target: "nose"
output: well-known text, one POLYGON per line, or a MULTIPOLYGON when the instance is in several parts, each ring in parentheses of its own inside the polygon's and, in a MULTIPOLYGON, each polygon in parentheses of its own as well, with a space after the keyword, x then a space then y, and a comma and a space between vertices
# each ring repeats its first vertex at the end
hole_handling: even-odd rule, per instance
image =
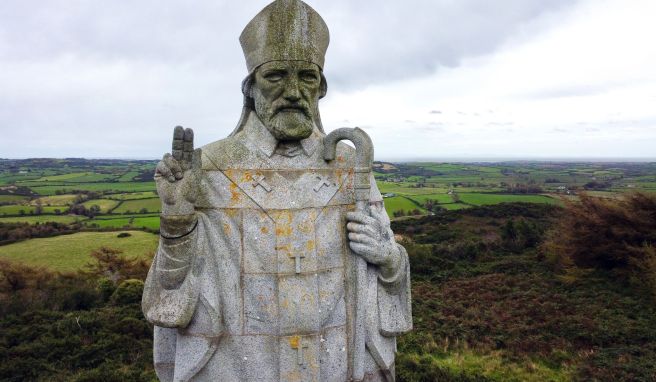
POLYGON ((298 102, 301 98, 298 79, 292 77, 287 83, 285 87, 284 98, 288 101, 294 103, 298 102))

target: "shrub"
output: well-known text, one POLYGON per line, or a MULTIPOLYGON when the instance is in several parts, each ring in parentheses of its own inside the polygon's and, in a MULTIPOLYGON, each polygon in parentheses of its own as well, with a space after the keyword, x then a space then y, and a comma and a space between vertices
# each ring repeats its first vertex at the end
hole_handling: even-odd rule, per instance
POLYGON ((566 207, 559 221, 549 233, 549 238, 542 246, 543 253, 560 271, 571 274, 581 274, 582 269, 610 271, 617 276, 636 285, 644 285, 656 298, 656 252, 654 248, 656 244, 656 196, 642 193, 632 193, 621 199, 608 199, 596 198, 581 194, 579 202, 565 201, 566 207))
POLYGON ((111 302, 117 305, 122 305, 134 303, 139 303, 143 292, 144 284, 142 280, 133 279, 129 279, 120 283, 112 295, 111 298, 111 302))

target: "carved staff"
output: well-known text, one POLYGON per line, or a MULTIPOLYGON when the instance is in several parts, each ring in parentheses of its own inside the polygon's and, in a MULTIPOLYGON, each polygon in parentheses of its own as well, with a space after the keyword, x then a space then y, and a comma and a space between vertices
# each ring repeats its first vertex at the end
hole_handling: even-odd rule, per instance
MULTIPOLYGON (((372 170, 373 156, 373 145, 369 136, 362 129, 357 128, 342 128, 335 130, 326 136, 324 140, 324 160, 330 161, 335 159, 337 143, 342 140, 349 140, 356 146, 356 156, 354 172, 356 208, 362 212, 369 214, 370 190, 370 175, 372 170)), ((359 381, 364 378, 364 364, 366 333, 366 311, 367 269, 367 263, 362 257, 355 255, 355 286, 356 299, 355 304, 354 347, 351 355, 353 363, 353 371, 352 380, 359 381)))

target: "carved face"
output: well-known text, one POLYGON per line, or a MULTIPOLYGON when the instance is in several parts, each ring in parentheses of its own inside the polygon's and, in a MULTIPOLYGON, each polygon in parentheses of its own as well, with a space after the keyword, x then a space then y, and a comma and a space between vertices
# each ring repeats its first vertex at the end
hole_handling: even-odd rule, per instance
POLYGON ((252 93, 256 113, 268 130, 279 140, 299 140, 309 137, 313 130, 315 117, 318 113, 318 102, 321 92, 321 73, 319 67, 315 64, 303 61, 273 61, 264 64, 256 70, 252 93))

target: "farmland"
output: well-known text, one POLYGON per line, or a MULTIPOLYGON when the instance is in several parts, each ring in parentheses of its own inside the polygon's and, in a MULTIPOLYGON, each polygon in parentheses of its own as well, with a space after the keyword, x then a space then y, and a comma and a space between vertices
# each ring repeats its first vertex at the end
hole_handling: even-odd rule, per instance
POLYGON ((94 250, 104 246, 122 250, 127 257, 146 257, 155 250, 159 238, 155 235, 150 233, 138 231, 128 231, 129 237, 117 238, 118 232, 84 232, 48 238, 41 238, 0 246, 0 259, 18 261, 27 265, 47 267, 52 270, 61 271, 74 271, 81 268, 92 260, 90 253, 94 250))
MULTIPOLYGON (((630 289, 614 273, 579 271, 574 281, 540 256, 539 247, 553 225, 560 222, 562 199, 577 199, 583 193, 612 201, 633 190, 656 192, 656 163, 578 163, 510 162, 506 163, 376 163, 374 174, 393 228, 408 251, 412 272, 414 331, 400 338, 397 365, 398 380, 492 381, 651 380, 655 370, 656 350, 653 346, 656 323, 652 300, 630 289)), ((139 305, 140 294, 124 305, 98 288, 105 281, 106 269, 90 279, 89 273, 49 274, 84 269, 101 247, 112 247, 132 259, 150 259, 158 241, 160 203, 151 177, 156 161, 122 161, 70 159, 37 159, 16 161, 0 160, 0 230, 18 232, 24 236, 4 236, 0 257, 7 274, 20 271, 23 265, 46 268, 25 272, 28 288, 4 295, 0 324, 1 344, 12 344, 0 350, 0 375, 11 376, 30 371, 43 377, 25 380, 69 380, 100 365, 97 374, 87 374, 86 380, 100 380, 113 370, 124 375, 114 380, 129 380, 125 363, 103 363, 112 358, 135 360, 134 373, 152 378, 152 327, 145 322, 139 305), (82 366, 71 361, 65 368, 56 362, 72 355, 98 358, 82 366), (77 335, 79 329, 97 334, 77 335), (62 378, 51 378, 61 371, 62 378)), ((125 273, 124 278, 144 278, 149 265, 143 262, 138 273, 125 273)), ((645 241, 646 251, 654 247, 645 241)))
MULTIPOLYGON (((521 201, 532 203, 559 204, 562 197, 573 198, 580 192, 612 198, 631 190, 656 191, 656 163, 572 163, 550 162, 448 163, 395 163, 375 162, 374 173, 378 187, 385 199, 386 210, 391 217, 430 215, 438 211, 470 208, 476 206, 521 201)), ((158 228, 151 216, 160 212, 160 204, 152 178, 156 161, 61 159, 30 159, 26 160, 0 160, 0 218, 32 222, 55 221, 71 221, 65 215, 76 214, 79 220, 91 217, 99 221, 90 221, 87 226, 121 228, 125 226, 158 228)))

